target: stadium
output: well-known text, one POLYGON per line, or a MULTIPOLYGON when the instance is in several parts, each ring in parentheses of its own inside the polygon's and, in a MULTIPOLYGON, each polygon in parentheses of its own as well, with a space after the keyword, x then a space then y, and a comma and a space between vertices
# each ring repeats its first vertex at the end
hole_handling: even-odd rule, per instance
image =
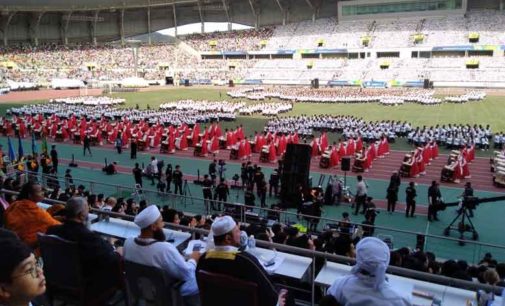
POLYGON ((505 107, 505 17, 503 0, 121 0, 0 0, 0 98, 0 305, 57 305, 61 304, 106 305, 231 305, 501 305, 505 278, 505 239, 501 233, 505 182, 505 107), (213 23, 225 24, 225 31, 208 32, 213 23), (190 25, 197 33, 183 31, 190 25))

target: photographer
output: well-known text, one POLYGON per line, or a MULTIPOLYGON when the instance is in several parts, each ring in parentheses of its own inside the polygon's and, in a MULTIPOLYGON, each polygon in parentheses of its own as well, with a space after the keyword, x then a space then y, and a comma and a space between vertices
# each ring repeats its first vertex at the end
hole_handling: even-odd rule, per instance
POLYGON ((414 182, 410 182, 408 187, 407 187, 405 191, 406 193, 406 217, 414 217, 416 203, 415 199, 417 195, 414 182))
POLYGON ((212 180, 209 177, 209 175, 205 174, 204 177, 202 184, 203 187, 202 187, 204 202, 205 207, 208 212, 209 208, 209 203, 212 203, 212 192, 211 187, 212 189, 213 184, 212 180))
POLYGON ((208 170, 208 174, 209 174, 212 181, 212 183, 214 186, 216 182, 217 172, 217 161, 214 159, 209 165, 208 170))
POLYGON ((220 161, 219 159, 218 168, 219 177, 222 181, 225 177, 226 167, 225 168, 226 164, 225 161, 221 159, 220 161))
POLYGON ((241 168, 241 172, 240 177, 242 181, 242 187, 245 188, 248 184, 248 176, 246 163, 242 163, 241 168))
POLYGON ((274 192, 274 196, 276 197, 278 196, 279 178, 278 170, 276 169, 275 168, 270 176, 269 183, 269 197, 272 197, 272 189, 274 192))
MULTIPOLYGON (((221 178, 220 181, 220 182, 216 187, 215 192, 215 196, 219 202, 218 201, 218 205, 217 209, 220 210, 221 210, 221 206, 220 204, 221 202, 226 203, 227 201, 227 197, 229 194, 229 188, 224 179, 225 178, 221 178)), ((213 209, 216 209, 214 206, 213 209)))
MULTIPOLYGON (((466 201, 473 197, 474 197, 474 191, 471 185, 471 182, 466 182, 465 184, 465 188, 462 194, 461 193, 461 197, 463 197, 463 201, 466 201)), ((469 217, 474 217, 474 215, 473 211, 475 208, 475 206, 473 205, 467 205, 468 213, 469 213, 469 217)))
POLYGON ((254 194, 251 186, 248 186, 244 194, 244 204, 247 206, 255 206, 255 196, 254 194))
POLYGON ((440 221, 439 220, 437 216, 437 208, 441 201, 441 193, 440 191, 438 182, 434 181, 432 181, 432 183, 428 190, 428 198, 429 202, 428 213, 428 221, 431 222, 432 220, 436 221, 440 221))
POLYGON ((370 217, 373 225, 375 222, 376 217, 379 213, 380 212, 376 210, 376 205, 372 202, 373 198, 371 197, 367 197, 367 203, 366 201, 367 208, 365 212, 365 217, 367 220, 369 216, 370 217))

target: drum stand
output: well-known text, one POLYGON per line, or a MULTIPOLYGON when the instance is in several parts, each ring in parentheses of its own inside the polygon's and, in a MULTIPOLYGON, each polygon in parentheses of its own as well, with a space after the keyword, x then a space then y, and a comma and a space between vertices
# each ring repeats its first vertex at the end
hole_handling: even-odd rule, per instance
POLYGON ((183 202, 184 207, 186 207, 187 199, 187 197, 189 197, 192 205, 194 205, 194 203, 190 189, 188 185, 188 184, 187 180, 184 180, 183 193, 182 204, 183 202))

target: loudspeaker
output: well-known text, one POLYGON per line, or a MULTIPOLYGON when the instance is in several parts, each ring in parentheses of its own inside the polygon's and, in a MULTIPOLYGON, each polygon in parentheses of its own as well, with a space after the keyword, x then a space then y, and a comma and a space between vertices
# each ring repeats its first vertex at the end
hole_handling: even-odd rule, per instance
POLYGON ((233 80, 229 80, 229 87, 234 87, 234 81, 233 80))
POLYGON ((174 85, 174 82, 173 77, 166 77, 165 80, 165 85, 174 85))
POLYGON ((319 79, 317 78, 313 79, 311 82, 312 88, 317 89, 319 88, 319 79))
POLYGON ((351 167, 351 158, 348 156, 343 156, 341 160, 341 170, 344 171, 350 171, 351 167))
POLYGON ((281 201, 284 207, 296 207, 297 203, 297 199, 300 193, 299 189, 300 185, 305 191, 309 186, 309 178, 311 155, 311 146, 306 144, 288 144, 287 147, 283 162, 283 170, 281 178, 281 201))
POLYGON ((184 82, 184 86, 188 87, 190 85, 189 80, 190 79, 185 79, 184 82))
POLYGON ((430 80, 428 79, 424 79, 424 84, 423 88, 425 89, 429 89, 430 87, 430 80))

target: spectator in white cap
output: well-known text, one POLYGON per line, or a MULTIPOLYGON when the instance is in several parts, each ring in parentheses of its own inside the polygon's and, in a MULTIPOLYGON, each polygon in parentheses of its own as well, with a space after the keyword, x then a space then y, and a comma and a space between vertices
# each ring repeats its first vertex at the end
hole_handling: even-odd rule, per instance
POLYGON ((327 291, 328 294, 334 296, 338 303, 347 306, 357 305, 362 306, 403 306, 412 304, 408 295, 403 295, 395 290, 386 279, 386 271, 390 258, 390 251, 387 245, 382 241, 374 237, 368 237, 361 240, 357 245, 356 250, 357 254, 356 259, 356 265, 351 269, 351 274, 337 279, 327 291))
POLYGON ((178 251, 175 246, 167 242, 163 231, 164 225, 160 211, 154 204, 146 208, 134 218, 134 222, 141 230, 139 237, 126 239, 124 246, 124 256, 125 260, 162 269, 171 277, 175 280, 184 282, 180 288, 180 293, 183 298, 184 306, 200 306, 199 292, 195 276, 195 269, 200 256, 200 252, 193 252, 187 262, 178 251))
MULTIPOLYGON (((213 223, 211 229, 213 236, 215 248, 207 251, 200 260, 197 267, 197 279, 199 270, 229 276, 246 281, 252 282, 258 285, 258 297, 259 305, 265 306, 284 305, 291 305, 292 301, 286 296, 286 292, 278 293, 269 276, 257 258, 247 252, 241 252, 238 248, 240 245, 240 228, 231 216, 223 216, 216 219, 213 223)), ((219 300, 222 301, 221 305, 238 305, 245 297, 238 295, 232 291, 222 292, 215 290, 210 293, 213 301, 219 300)))

